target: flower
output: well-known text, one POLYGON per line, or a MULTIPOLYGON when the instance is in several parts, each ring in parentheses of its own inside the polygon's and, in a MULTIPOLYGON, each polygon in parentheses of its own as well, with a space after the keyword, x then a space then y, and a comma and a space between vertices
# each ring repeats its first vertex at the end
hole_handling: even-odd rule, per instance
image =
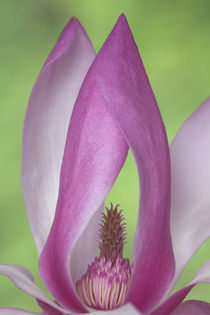
MULTIPOLYGON (((76 19, 72 19, 66 27, 43 67, 32 91, 26 115, 23 137, 22 176, 23 193, 30 224, 39 255, 39 266, 42 279, 56 300, 51 300, 34 285, 32 274, 23 267, 11 265, 0 265, 0 272, 10 278, 19 288, 36 298, 39 304, 46 314, 67 314, 91 312, 95 314, 142 314, 209 314, 210 304, 200 301, 183 301, 188 292, 198 283, 210 281, 210 260, 201 268, 190 284, 173 294, 171 292, 178 277, 195 252, 209 236, 210 227, 209 194, 209 176, 208 171, 210 144, 210 125, 209 121, 210 99, 207 99, 183 125, 174 140, 169 151, 167 137, 157 104, 131 32, 124 15, 121 15, 114 28, 96 57, 93 48, 82 27, 76 19), (136 234, 134 244, 133 268, 129 270, 129 262, 122 257, 122 249, 125 239, 122 213, 112 207, 108 209, 107 216, 101 224, 99 244, 101 256, 97 259, 97 233, 104 207, 104 200, 117 177, 126 159, 128 148, 132 150, 139 173, 141 194, 136 234), (99 268, 104 280, 117 282, 125 279, 126 292, 122 307, 106 311, 102 310, 90 309, 82 297, 87 291, 85 280, 95 272, 95 277, 99 268), (120 245, 113 254, 113 234, 110 238, 105 235, 110 227, 112 221, 120 245), (116 269, 117 275, 112 272, 112 266, 116 269)), ((0 314, 25 314, 25 311, 9 308, 0 310, 0 314)), ((104 298, 105 286, 102 286, 99 296, 104 298)))

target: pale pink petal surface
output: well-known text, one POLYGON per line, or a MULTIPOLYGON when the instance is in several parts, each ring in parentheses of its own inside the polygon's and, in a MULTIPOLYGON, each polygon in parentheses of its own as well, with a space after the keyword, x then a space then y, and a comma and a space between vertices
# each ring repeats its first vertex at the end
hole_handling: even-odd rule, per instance
POLYGON ((181 303, 179 307, 173 312, 172 311, 172 315, 209 315, 210 313, 210 303, 207 303, 203 301, 190 300, 188 301, 183 302, 185 303, 181 303))
POLYGON ((210 164, 209 160, 210 152, 210 98, 208 98, 186 121, 181 127, 170 148, 171 152, 172 192, 171 227, 172 239, 176 265, 176 274, 174 284, 185 266, 196 251, 210 235, 210 195, 209 191, 210 183, 210 164))
POLYGON ((0 267, 0 274, 2 274, 6 276, 12 280, 15 284, 18 287, 26 293, 43 302, 52 307, 56 313, 56 310, 65 314, 67 311, 63 308, 59 306, 51 300, 34 284, 33 277, 29 271, 25 268, 20 266, 14 265, 5 265, 1 264, 0 267))
POLYGON ((170 233, 170 170, 169 151, 167 139, 164 127, 154 95, 151 88, 144 68, 135 43, 125 17, 122 15, 119 19, 117 24, 103 47, 99 53, 94 64, 97 83, 104 98, 107 106, 115 121, 129 145, 135 158, 139 173, 140 181, 140 204, 138 221, 134 247, 134 260, 133 275, 130 285, 127 300, 143 311, 149 310, 162 296, 172 280, 174 271, 174 264, 170 233))
POLYGON ((185 287, 177 291, 172 295, 156 309, 152 312, 151 311, 151 315, 167 315, 174 311, 185 298, 194 286, 200 283, 210 283, 210 260, 209 260, 199 269, 191 283, 190 283, 185 287))
POLYGON ((0 311, 0 315, 8 315, 12 314, 19 315, 25 315, 30 314, 34 315, 41 314, 46 314, 44 313, 38 313, 30 312, 23 310, 15 308, 1 308, 0 311))
POLYGON ((35 84, 32 92, 27 110, 24 127, 23 138, 22 163, 22 182, 24 199, 32 231, 39 254, 44 245, 48 235, 54 216, 58 194, 60 170, 63 155, 66 136, 72 109, 81 85, 87 71, 94 58, 95 54, 92 46, 85 32, 82 27, 76 19, 72 19, 68 24, 61 35, 57 43, 44 65, 35 84))
POLYGON ((143 314, 136 309, 130 304, 127 304, 123 306, 114 310, 106 311, 100 311, 92 312, 92 314, 97 315, 139 315, 143 314))

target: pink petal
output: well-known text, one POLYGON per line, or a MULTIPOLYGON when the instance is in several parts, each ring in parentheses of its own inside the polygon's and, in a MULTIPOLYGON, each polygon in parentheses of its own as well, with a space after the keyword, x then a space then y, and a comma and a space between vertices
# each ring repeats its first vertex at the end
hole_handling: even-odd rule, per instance
POLYGON ((119 173, 127 155, 128 147, 119 129, 116 125, 106 106, 105 102, 99 91, 95 81, 94 73, 92 68, 86 77, 73 110, 64 153, 61 172, 59 196, 57 206, 55 218, 46 244, 40 258, 40 269, 41 275, 45 283, 57 301, 64 305, 71 310, 77 312, 81 312, 87 310, 80 301, 75 291, 75 281, 79 279, 86 270, 88 265, 94 258, 92 254, 97 252, 97 237, 99 225, 97 223, 98 219, 101 215, 102 211, 101 205, 116 179, 119 173), (94 232, 95 237, 92 236, 94 232))
MULTIPOLYGON (((41 309, 45 311, 43 312, 49 315, 55 315, 55 308, 44 302, 40 300, 37 300, 37 302, 41 308, 41 309)), ((56 311, 56 315, 62 315, 64 314, 62 310, 62 312, 57 310, 56 311)), ((67 313, 68 315, 68 312, 67 313)))
POLYGON ((183 288, 176 292, 171 296, 163 303, 156 309, 152 312, 151 311, 151 315, 165 315, 169 314, 177 308, 194 286, 200 283, 210 283, 210 260, 202 266, 197 273, 194 278, 192 282, 187 286, 183 288))
POLYGON ((172 238, 176 264, 176 272, 173 285, 187 263, 196 251, 210 235, 210 196, 209 192, 210 180, 210 165, 209 161, 210 149, 210 98, 208 98, 182 126, 174 140, 171 146, 171 160, 172 182, 172 214, 171 218, 172 238))
POLYGON ((59 306, 48 298, 34 283, 32 274, 25 268, 20 266, 14 265, 5 265, 1 264, 0 267, 0 274, 2 274, 6 276, 12 280, 19 289, 39 300, 45 303, 53 308, 55 312, 59 311, 63 314, 68 312, 63 308, 59 306))
POLYGON ((0 315, 8 315, 12 314, 19 315, 32 314, 36 315, 37 314, 45 314, 43 313, 38 313, 30 312, 23 310, 15 308, 3 308, 1 309, 0 310, 0 315))
POLYGON ((139 173, 141 197, 139 211, 139 215, 134 247, 134 265, 133 274, 127 298, 127 301, 131 302, 142 311, 148 311, 160 298, 164 293, 173 278, 174 264, 170 233, 170 165, 168 144, 165 130, 155 98, 151 88, 142 62, 132 35, 126 20, 123 14, 119 19, 117 24, 108 39, 99 53, 93 65, 95 72, 98 86, 106 102, 107 107, 112 115, 129 145, 135 158, 139 173))
POLYGON ((33 88, 27 110, 25 121, 23 136, 22 169, 22 177, 23 193, 29 220, 38 251, 40 253, 46 241, 54 216, 58 194, 59 181, 60 171, 67 131, 72 109, 80 87, 87 71, 94 58, 95 54, 91 44, 85 32, 82 27, 76 19, 72 19, 67 25, 44 65, 33 88))
POLYGON ((181 303, 179 307, 171 314, 174 315, 209 315, 210 313, 210 303, 208 303, 201 301, 192 300, 188 300, 183 303, 181 303))

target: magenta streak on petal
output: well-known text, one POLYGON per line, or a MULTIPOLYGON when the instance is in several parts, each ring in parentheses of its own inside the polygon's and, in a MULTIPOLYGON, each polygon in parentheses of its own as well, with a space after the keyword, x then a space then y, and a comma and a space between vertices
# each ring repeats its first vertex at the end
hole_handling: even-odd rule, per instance
POLYGON ((82 82, 95 56, 94 50, 84 30, 77 20, 74 17, 67 25, 44 65, 40 73, 32 91, 27 110, 24 127, 23 138, 22 165, 22 181, 24 198, 29 220, 39 255, 46 241, 54 216, 58 194, 60 171, 67 131, 72 110, 82 82))
POLYGON ((151 88, 143 65, 133 38, 125 17, 121 15, 114 29, 93 63, 97 84, 106 102, 107 107, 112 115, 133 152, 139 172, 141 196, 137 229, 134 247, 134 266, 130 286, 127 297, 127 301, 131 302, 142 311, 148 311, 162 296, 172 280, 174 272, 174 261, 170 233, 170 164, 168 143, 164 126, 151 88))
MULTIPOLYGON (((79 299, 76 293, 74 283, 75 276, 74 271, 77 266, 81 264, 87 267, 90 262, 87 255, 90 250, 97 247, 97 239, 95 236, 95 243, 90 244, 88 234, 81 247, 77 261, 74 260, 73 250, 80 236, 88 226, 89 221, 94 218, 119 173, 127 155, 128 147, 107 108, 97 88, 93 72, 89 71, 80 92, 74 108, 68 132, 61 170, 59 196, 57 205, 55 218, 45 247, 40 257, 40 273, 45 283, 57 301, 71 310, 77 312, 86 310, 79 299), (71 268, 71 275, 69 265, 71 268)), ((93 229, 97 235, 99 226, 95 225, 93 229)))
POLYGON ((181 303, 179 307, 171 314, 174 315, 209 315, 210 313, 210 303, 207 303, 203 301, 192 300, 188 300, 183 303, 181 303))
MULTIPOLYGON (((44 310, 46 314, 51 315, 55 315, 55 308, 46 303, 42 301, 37 299, 37 302, 41 308, 42 309, 44 310)), ((56 315, 63 315, 64 313, 60 311, 56 310, 56 315)))
POLYGON ((179 290, 172 295, 163 303, 156 309, 152 312, 151 311, 150 315, 167 315, 169 314, 177 308, 184 299, 194 286, 200 283, 210 283, 210 260, 209 260, 202 266, 196 274, 192 282, 187 286, 179 290))
POLYGON ((14 282, 17 287, 26 293, 37 299, 39 302, 40 300, 42 305, 42 301, 46 306, 48 305, 52 311, 53 308, 54 310, 54 314, 55 312, 59 314, 61 313, 66 315, 67 311, 67 310, 61 307, 57 304, 48 298, 34 283, 33 277, 31 273, 25 268, 21 266, 13 265, 6 265, 0 264, 0 274, 2 274, 6 276, 14 282))

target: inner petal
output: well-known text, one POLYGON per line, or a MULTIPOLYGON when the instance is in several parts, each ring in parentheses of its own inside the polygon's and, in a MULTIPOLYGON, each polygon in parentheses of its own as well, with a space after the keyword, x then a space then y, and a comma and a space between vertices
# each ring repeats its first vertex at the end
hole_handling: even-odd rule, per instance
POLYGON ((96 257, 80 280, 76 281, 76 290, 82 302, 89 307, 97 309, 106 310, 113 309, 122 305, 124 301, 128 288, 131 276, 131 267, 128 259, 123 258, 123 248, 126 242, 126 225, 124 216, 118 205, 114 208, 112 203, 110 209, 106 207, 106 214, 103 214, 102 223, 100 224, 98 245, 100 252, 99 257, 96 257))

